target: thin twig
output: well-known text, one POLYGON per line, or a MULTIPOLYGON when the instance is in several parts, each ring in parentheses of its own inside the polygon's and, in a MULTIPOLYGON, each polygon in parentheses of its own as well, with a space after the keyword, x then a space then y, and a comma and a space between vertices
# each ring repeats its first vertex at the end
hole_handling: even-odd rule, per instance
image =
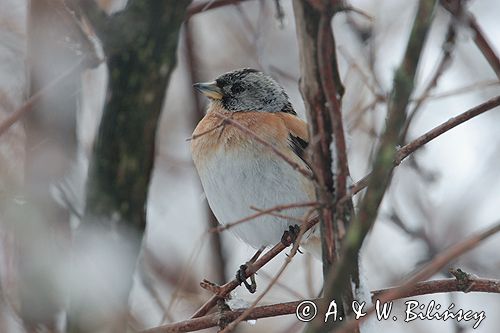
POLYGON ((182 290, 183 290, 188 279, 187 278, 194 264, 194 263, 200 254, 204 244, 205 244, 204 239, 208 234, 202 233, 199 238, 194 244, 193 248, 187 261, 183 266, 179 273, 179 282, 175 284, 174 290, 167 305, 162 317, 161 322, 165 322, 174 306, 182 290))
POLYGON ((463 0, 441 0, 440 2, 442 6, 450 12, 453 16, 459 20, 464 21, 473 32, 474 40, 476 45, 486 59, 498 78, 500 79, 500 59, 491 45, 472 13, 468 9, 463 6, 463 0))
MULTIPOLYGON (((449 279, 431 280, 417 283, 409 290, 405 293, 400 294, 398 298, 387 299, 391 301, 398 299, 439 293, 454 292, 473 292, 500 293, 500 280, 473 277, 468 279, 468 284, 466 290, 460 285, 460 281, 455 278, 449 279)), ((248 309, 240 309, 221 313, 217 313, 201 317, 161 326, 142 331, 141 333, 162 333, 185 332, 196 331, 213 327, 217 327, 221 319, 226 323, 231 322, 242 315, 248 309)), ((299 300, 295 301, 254 307, 245 320, 252 320, 292 314, 296 313, 298 305, 304 300, 299 300)), ((372 300, 379 299, 383 295, 398 289, 399 287, 388 288, 372 291, 372 300)), ((311 301, 317 305, 324 299, 312 299, 311 301)))
MULTIPOLYGON (((206 315, 217 303, 219 299, 227 297, 231 291, 240 285, 239 281, 235 279, 220 287, 220 293, 211 297, 201 308, 196 311, 192 318, 200 317, 206 315)), ((273 258, 286 248, 282 242, 280 242, 268 251, 254 263, 247 265, 246 276, 249 276, 253 274, 266 264, 273 258)), ((304 229, 304 232, 308 230, 314 226, 318 222, 315 219, 310 221, 301 226, 301 230, 304 229)))
MULTIPOLYGON (((243 314, 246 309, 239 309, 241 310, 228 311, 221 313, 217 313, 206 316, 191 319, 172 324, 157 327, 142 331, 141 333, 162 333, 185 332, 190 332, 218 326, 221 319, 225 322, 231 322, 243 314)), ((291 302, 255 307, 246 319, 248 320, 271 317, 280 316, 295 313, 297 307, 302 301, 294 301, 291 302)))
POLYGON ((427 97, 428 100, 433 100, 445 98, 469 93, 489 87, 492 87, 500 85, 500 81, 496 80, 486 80, 471 84, 461 87, 453 89, 440 93, 432 94, 427 97))
POLYGON ((82 66, 83 58, 75 64, 69 68, 46 86, 34 94, 19 108, 7 116, 0 125, 0 136, 4 134, 11 126, 19 120, 26 114, 32 110, 36 103, 40 101, 46 94, 54 89, 58 86, 67 78, 71 75, 82 66))
POLYGON ((311 180, 316 180, 311 170, 307 169, 303 167, 298 163, 292 160, 286 155, 272 144, 263 139, 254 132, 248 128, 242 125, 238 122, 225 115, 215 112, 213 114, 225 122, 230 124, 251 137, 256 141, 260 143, 271 150, 286 162, 294 169, 298 171, 307 178, 311 180))
MULTIPOLYGON (((354 57, 352 56, 346 48, 342 46, 338 46, 338 51, 345 59, 349 64, 351 66, 360 74, 362 78, 361 83, 367 87, 375 98, 375 101, 381 100, 385 100, 385 97, 382 92, 381 87, 374 86, 373 81, 370 77, 364 70, 354 57)), ((363 110, 361 110, 360 113, 363 114, 363 110)))
MULTIPOLYGON (((237 324, 246 319, 251 315, 257 305, 262 299, 270 290, 278 280, 284 272, 297 252, 299 247, 300 242, 307 229, 307 223, 303 223, 301 227, 300 231, 289 254, 286 258, 285 261, 278 272, 271 281, 266 288, 256 299, 249 308, 248 308, 239 316, 225 328, 219 333, 229 333, 235 328, 237 324)), ((305 218, 307 221, 307 216, 305 218)))
POLYGON ((223 126, 224 126, 224 121, 221 121, 221 123, 198 134, 194 135, 193 134, 190 138, 186 139, 186 141, 190 141, 195 140, 214 131, 223 126))
MULTIPOLYGON (((459 125, 483 113, 493 109, 500 105, 500 95, 493 98, 466 111, 454 117, 432 129, 399 149, 398 149, 394 163, 395 165, 399 165, 403 160, 419 148, 441 135, 459 125)), ((371 176, 371 173, 352 185, 350 189, 350 193, 339 201, 348 200, 348 199, 360 191, 368 186, 368 182, 371 176)))
MULTIPOLYGON (((294 298, 301 299, 305 299, 306 297, 305 295, 296 290, 295 285, 287 285, 287 284, 280 281, 276 281, 275 285, 280 288, 286 293, 290 296, 293 296, 294 298)), ((259 273, 260 278, 268 281, 272 281, 274 277, 269 273, 264 270, 260 270, 259 273)), ((287 282, 289 281, 284 281, 287 282)))
MULTIPOLYGON (((449 279, 432 280, 417 283, 409 290, 405 293, 398 293, 398 299, 431 294, 464 291, 458 280, 454 277, 449 279)), ((500 293, 500 280, 476 278, 469 278, 470 284, 468 287, 467 292, 477 292, 500 293)), ((374 301, 382 295, 395 292, 400 287, 391 287, 393 288, 388 288, 372 291, 372 300, 374 301)), ((395 300, 396 298, 387 300, 390 301, 395 300)))
POLYGON ((269 214, 273 212, 280 212, 280 211, 294 208, 311 207, 316 207, 321 205, 317 202, 306 202, 289 204, 279 205, 267 209, 253 208, 259 211, 258 212, 231 223, 225 224, 209 230, 209 232, 221 232, 230 228, 234 227, 234 226, 254 219, 263 215, 269 214))
MULTIPOLYGON (((382 304, 391 300, 398 299, 406 296, 418 282, 428 279, 441 270, 452 260, 456 258, 479 245, 484 240, 500 231, 500 222, 498 222, 484 231, 473 235, 443 251, 434 257, 434 259, 400 286, 392 289, 385 293, 378 294, 378 299, 382 304)), ((366 310, 367 315, 357 320, 351 320, 345 323, 338 332, 341 333, 349 333, 371 314, 375 311, 375 307, 373 306, 366 310)))
MULTIPOLYGON (((295 216, 288 215, 272 212, 267 212, 266 215, 268 215, 284 219, 289 221, 293 221, 298 223, 302 223, 303 221, 303 219, 295 217, 295 216)), ((264 211, 255 207, 251 206, 250 208, 258 212, 262 212, 264 211)))
POLYGON ((449 68, 452 61, 452 53, 455 49, 456 35, 456 23, 454 19, 449 22, 447 34, 441 48, 442 50, 442 55, 440 60, 432 77, 420 97, 415 100, 415 104, 410 112, 406 121, 405 127, 402 132, 402 137, 406 138, 411 123, 418 113, 422 106, 427 100, 432 90, 436 88, 440 79, 446 70, 449 68))
POLYGON ((500 96, 497 96, 457 116, 452 118, 416 139, 399 149, 394 162, 397 166, 409 155, 419 148, 440 135, 468 120, 494 108, 500 105, 500 96))

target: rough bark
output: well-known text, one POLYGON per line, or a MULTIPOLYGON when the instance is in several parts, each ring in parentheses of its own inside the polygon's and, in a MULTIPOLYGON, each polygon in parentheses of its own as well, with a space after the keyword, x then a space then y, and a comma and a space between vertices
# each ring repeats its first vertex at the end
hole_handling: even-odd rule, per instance
POLYGON ((82 1, 83 8, 103 43, 110 75, 108 95, 90 163, 87 185, 86 206, 82 227, 76 240, 76 247, 83 246, 93 231, 98 230, 99 235, 115 252, 127 251, 131 260, 123 269, 120 279, 122 283, 115 281, 104 281, 115 301, 106 305, 73 302, 70 314, 70 331, 75 332, 88 332, 102 330, 113 332, 126 332, 127 303, 135 267, 135 260, 139 254, 141 240, 146 224, 146 203, 155 154, 155 138, 158 121, 170 75, 176 64, 176 52, 179 32, 189 1, 166 1, 160 0, 142 1, 136 0, 129 2, 125 10, 108 18, 92 1, 82 1), (100 315, 111 310, 115 317, 100 315))

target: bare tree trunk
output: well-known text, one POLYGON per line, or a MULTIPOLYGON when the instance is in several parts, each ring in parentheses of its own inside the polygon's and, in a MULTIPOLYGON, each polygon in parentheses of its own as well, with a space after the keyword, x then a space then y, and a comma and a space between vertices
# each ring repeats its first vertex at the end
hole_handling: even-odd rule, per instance
POLYGON ((91 261, 98 268, 94 272, 86 266, 83 276, 78 277, 73 288, 69 325, 70 332, 125 332, 127 327, 128 299, 131 288, 135 265, 146 223, 146 205, 149 185, 154 161, 156 132, 158 121, 170 75, 176 64, 176 54, 179 31, 189 1, 171 1, 157 0, 145 1, 135 0, 129 2, 125 10, 107 18, 91 0, 82 2, 83 7, 103 43, 110 74, 109 91, 90 164, 87 184, 86 207, 82 225, 75 241, 77 251, 83 251, 83 257, 74 260, 91 261), (112 261, 86 255, 96 240, 112 261), (109 270, 115 259, 119 274, 109 270), (87 297, 86 292, 91 293, 93 297, 87 297))

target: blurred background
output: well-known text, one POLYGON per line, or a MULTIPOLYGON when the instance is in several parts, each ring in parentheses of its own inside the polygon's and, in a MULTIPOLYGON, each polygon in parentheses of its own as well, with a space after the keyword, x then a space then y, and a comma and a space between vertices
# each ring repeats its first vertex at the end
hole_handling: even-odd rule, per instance
MULTIPOLYGON (((0 332, 59 331, 65 321, 66 293, 73 275, 90 267, 80 263, 78 254, 69 257, 70 237, 83 211, 88 164, 106 96, 108 74, 105 61, 84 71, 72 70, 87 52, 102 57, 102 47, 93 30, 70 14, 61 1, 0 0, 0 123, 30 97, 62 75, 65 83, 44 94, 34 110, 0 136, 0 332)), ((215 236, 206 231, 215 224, 190 157, 188 137, 203 114, 207 101, 192 90, 193 82, 208 81, 235 68, 252 67, 270 74, 286 89, 299 116, 306 119, 299 88, 299 59, 291 0, 250 0, 190 13, 181 28, 177 52, 177 64, 171 75, 157 133, 155 162, 147 200, 147 226, 130 296, 128 320, 132 329, 139 330, 189 318, 211 295, 198 286, 203 278, 220 284, 232 278, 239 266, 256 252, 227 231, 215 236)), ((371 291, 395 285, 442 250, 499 220, 500 214, 500 111, 496 109, 455 128, 423 147, 397 167, 374 228, 364 246, 361 259, 363 274, 371 291)), ((354 182, 370 172, 373 149, 384 126, 387 96, 391 89, 394 71, 401 60, 416 9, 417 1, 382 0, 351 0, 350 5, 358 10, 337 14, 332 25, 336 39, 340 71, 346 89, 343 106, 349 149, 349 164, 354 182)), ((410 109, 415 111, 406 136, 408 142, 454 116, 500 93, 500 80, 476 46, 473 31, 439 6, 419 68, 417 86, 410 109), (444 55, 446 64, 435 84, 430 84, 444 55), (450 26, 457 33, 453 39, 446 38, 450 26)), ((261 303, 267 304, 317 297, 322 287, 322 265, 308 254, 296 255, 286 272, 261 303)), ((454 302, 457 308, 486 311, 486 318, 474 332, 497 332, 500 325, 500 299, 497 294, 453 293, 419 298, 423 303, 433 299, 444 307, 454 302)), ((500 278, 500 237, 496 235, 451 264, 479 277, 500 278)), ((378 332, 473 332, 472 324, 453 321, 416 321, 409 323, 388 321, 375 324, 378 332)), ((466 4, 498 54, 500 50, 499 1, 483 0, 466 4)), ((292 315, 239 324, 237 332, 299 332, 304 326, 292 315)), ((113 276, 119 282, 120 268, 132 260, 125 251, 118 254, 108 251, 106 243, 98 243, 84 251, 93 251, 105 267, 99 274, 113 276)), ((257 274, 258 293, 264 289, 286 258, 283 252, 257 274)), ((231 304, 243 307, 257 297, 239 287, 233 294, 231 304)), ((102 0, 97 3, 110 14, 125 8, 125 0, 102 0)), ((435 278, 450 277, 444 271, 435 278)), ((87 298, 83 289, 77 299, 87 298)), ((206 2, 194 1, 190 8, 206 2)), ((403 313, 402 302, 397 302, 399 311, 403 313)), ((106 291, 105 284, 94 288, 106 291)))

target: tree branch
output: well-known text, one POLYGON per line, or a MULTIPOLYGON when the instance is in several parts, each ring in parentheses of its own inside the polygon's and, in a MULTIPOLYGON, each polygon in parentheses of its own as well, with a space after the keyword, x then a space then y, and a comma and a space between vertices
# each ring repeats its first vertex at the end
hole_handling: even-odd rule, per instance
POLYGON ((473 31, 474 41, 476 45, 483 55, 495 73, 498 79, 500 79, 500 59, 494 50, 475 18, 474 15, 463 6, 463 0, 441 0, 440 3, 446 9, 457 19, 465 22, 466 25, 473 31))
POLYGON ((399 149, 394 160, 395 165, 399 165, 406 157, 424 145, 442 134, 459 125, 475 117, 500 105, 500 96, 497 96, 477 106, 472 108, 465 112, 452 118, 440 125, 436 127, 399 149))
MULTIPOLYGON (((342 259, 335 268, 335 272, 329 276, 324 285, 335 285, 334 295, 338 294, 348 286, 349 277, 357 265, 352 259, 357 257, 364 240, 376 219, 378 212, 379 206, 390 183, 394 167, 393 161, 396 155, 396 146, 401 142, 401 131, 406 119, 406 109, 414 87, 415 76, 420 57, 429 28, 432 21, 435 4, 435 0, 421 0, 419 4, 403 60, 395 74, 393 88, 392 97, 390 101, 386 129, 381 138, 381 142, 376 154, 372 174, 369 180, 368 189, 360 205, 360 209, 348 231, 342 250, 342 259)), ((312 322, 318 327, 323 324, 321 320, 312 322)), ((326 309, 327 303, 321 306, 326 309)))
MULTIPOLYGON (((177 323, 169 324, 142 331, 141 333, 162 333, 185 332, 189 332, 196 331, 212 327, 217 327, 221 321, 223 322, 230 323, 243 314, 248 309, 240 309, 238 310, 222 312, 183 321, 177 323)), ((246 318, 246 320, 253 320, 255 319, 273 317, 295 313, 297 306, 302 301, 295 301, 291 302, 261 306, 253 308, 250 314, 246 318)))
POLYGON ((109 90, 90 161, 86 186, 86 205, 83 220, 74 238, 73 246, 76 252, 84 252, 82 262, 92 262, 94 270, 85 270, 70 291, 72 300, 68 314, 68 327, 71 332, 108 331, 125 331, 127 322, 125 316, 128 311, 128 300, 137 258, 140 251, 142 237, 146 224, 146 206, 155 153, 156 130, 170 76, 176 64, 176 55, 179 32, 189 1, 135 0, 128 2, 125 10, 108 18, 103 46, 106 54, 109 71, 109 90), (101 271, 107 263, 94 252, 84 251, 100 241, 106 243, 106 255, 115 258, 127 255, 127 261, 120 266, 120 283, 112 280, 112 275, 100 274, 96 276, 95 271, 101 271), (101 300, 102 296, 97 285, 106 286, 107 302, 101 300), (93 290, 84 300, 80 297, 79 290, 93 290), (107 316, 96 316, 105 312, 107 316), (88 304, 92 298, 92 307, 88 304))
POLYGON ((8 115, 0 124, 0 137, 15 123, 21 119, 25 115, 33 110, 35 105, 47 94, 54 89, 61 86, 65 81, 68 78, 73 75, 76 71, 81 70, 83 59, 80 59, 75 65, 70 67, 66 71, 56 78, 46 86, 41 89, 35 93, 20 107, 13 112, 8 115))
POLYGON ((109 36, 107 36, 110 23, 110 18, 99 6, 95 0, 66 0, 66 4, 72 11, 76 13, 77 17, 83 14, 91 23, 93 28, 99 36, 104 43, 104 39, 109 36))
MULTIPOLYGON (((447 121, 441 124, 420 136, 398 150, 393 164, 398 165, 407 157, 418 149, 439 136, 467 121, 483 113, 493 109, 500 105, 500 96, 496 96, 489 100, 466 111, 461 114, 451 118, 447 121)), ((340 202, 347 200, 354 195, 368 186, 370 177, 373 175, 370 173, 352 185, 350 189, 350 193, 342 198, 340 202)))
POLYGON ((300 203, 295 203, 289 204, 279 205, 266 209, 262 209, 254 208, 259 211, 256 213, 227 224, 218 226, 209 230, 209 232, 221 232, 229 229, 237 225, 254 219, 260 216, 273 213, 274 212, 278 212, 289 209, 303 207, 315 207, 320 206, 320 202, 304 202, 300 203))
POLYGON ((302 222, 302 226, 290 252, 278 272, 273 278, 266 288, 256 299, 249 308, 245 309, 245 311, 232 322, 228 324, 225 322, 223 323, 227 326, 219 333, 228 333, 232 331, 236 326, 240 322, 247 319, 253 312, 257 305, 262 299, 271 289, 281 276, 290 263, 291 261, 298 251, 299 245, 302 238, 307 229, 306 222, 310 215, 311 210, 304 219, 306 220, 302 222))
POLYGON ((402 134, 404 140, 405 140, 411 123, 418 113, 424 103, 428 98, 432 90, 437 86, 438 82, 444 73, 450 66, 453 59, 452 54, 455 48, 456 40, 456 20, 451 19, 448 25, 448 29, 444 40, 441 47, 442 51, 442 55, 432 77, 419 98, 415 100, 415 104, 409 114, 404 128, 402 134))
MULTIPOLYGON (((462 292, 466 293, 471 292, 494 293, 500 294, 500 280, 472 277, 468 277, 465 287, 460 280, 456 278, 432 280, 417 283, 405 293, 401 293, 398 298, 387 299, 387 301, 392 301, 399 299, 439 293, 458 292, 462 292)), ((247 309, 237 309, 239 310, 226 311, 161 326, 142 331, 141 333, 161 333, 190 332, 219 326, 221 322, 230 323, 240 317, 247 309)), ((255 307, 247 315, 245 320, 253 320, 272 317, 292 314, 296 313, 298 307, 304 300, 294 301, 255 307)), ((373 300, 379 299, 382 295, 396 291, 399 287, 389 288, 371 291, 373 300)), ((310 300, 317 306, 325 299, 322 298, 310 300)))
MULTIPOLYGON (((310 164, 317 178, 317 182, 315 188, 318 201, 332 203, 332 205, 326 206, 320 212, 323 261, 323 273, 325 282, 329 273, 339 259, 342 237, 352 215, 352 205, 347 199, 341 205, 337 205, 338 200, 347 194, 347 180, 349 173, 341 107, 341 100, 344 90, 339 74, 336 53, 335 41, 331 26, 331 21, 337 11, 341 9, 340 3, 336 1, 331 2, 311 1, 293 1, 295 15, 301 70, 301 79, 300 86, 307 113, 310 129, 312 160, 310 164)), ((346 305, 352 302, 352 291, 350 286, 336 295, 336 299, 342 299, 342 304, 346 305)), ((332 295, 330 286, 325 283, 325 295, 332 295)), ((354 271, 352 280, 357 286, 358 276, 354 271)), ((342 308, 340 315, 344 316, 342 308)), ((357 263, 357 257, 353 260, 357 263)))
MULTIPOLYGON (((411 292, 418 282, 428 279, 441 270, 452 260, 476 247, 484 240, 499 232, 500 232, 500 222, 497 222, 482 232, 477 233, 456 244, 453 245, 435 256, 433 260, 427 264, 418 272, 401 285, 398 287, 389 289, 387 293, 380 293, 377 297, 381 303, 388 302, 392 300, 406 297, 411 292)), ((362 322, 368 318, 368 315, 374 313, 375 309, 375 306, 371 306, 366 312, 367 315, 357 320, 351 320, 345 323, 337 333, 346 333, 350 332, 362 322)))
MULTIPOLYGON (((477 246, 483 241, 500 231, 500 221, 482 232, 477 233, 443 251, 438 255, 420 271, 400 286, 386 289, 373 291, 373 295, 382 302, 388 302, 392 300, 413 296, 442 292, 460 291, 467 292, 471 291, 482 292, 500 293, 500 281, 484 279, 467 276, 465 282, 459 278, 455 279, 439 280, 420 282, 431 277, 442 269, 447 263, 477 246)), ((217 293, 189 320, 162 326, 143 331, 143 333, 178 332, 190 332, 219 325, 221 318, 226 324, 242 315, 247 309, 223 312, 205 316, 212 307, 216 305, 218 300, 224 298, 234 289, 238 286, 238 282, 234 280, 217 289, 217 293)), ((247 315, 246 320, 276 316, 295 313, 297 307, 302 301, 291 302, 255 307, 247 315)), ((253 264, 248 266, 247 275, 255 272, 285 248, 283 244, 279 243, 253 264)), ((363 321, 366 316, 359 320, 351 320, 341 327, 341 332, 349 332, 363 321)), ((301 233, 311 228, 316 222, 311 220, 301 228, 301 233)), ((320 304, 332 300, 317 299, 313 301, 320 310, 320 304)), ((370 314, 374 312, 375 308, 371 306, 365 313, 370 314)))
MULTIPOLYGON (((389 299, 388 301, 405 298, 439 293, 458 292, 477 292, 496 293, 500 293, 500 280, 487 279, 481 278, 469 278, 468 280, 469 284, 466 290, 461 286, 460 281, 455 278, 451 278, 449 279, 433 280, 415 283, 415 285, 404 293, 398 293, 398 298, 389 299)), ((385 294, 393 294, 399 287, 394 287, 372 291, 372 300, 376 300, 385 294)))
MULTIPOLYGON (((228 296, 230 292, 240 285, 240 282, 235 279, 220 287, 217 294, 213 296, 199 309, 196 312, 192 317, 193 318, 201 317, 205 315, 216 305, 218 300, 224 298, 228 296)), ((287 247, 281 242, 280 242, 268 251, 261 257, 253 263, 248 265, 246 272, 246 276, 250 276, 256 272, 287 247)), ((309 221, 301 226, 301 231, 306 232, 315 225, 318 221, 315 219, 309 221)))

